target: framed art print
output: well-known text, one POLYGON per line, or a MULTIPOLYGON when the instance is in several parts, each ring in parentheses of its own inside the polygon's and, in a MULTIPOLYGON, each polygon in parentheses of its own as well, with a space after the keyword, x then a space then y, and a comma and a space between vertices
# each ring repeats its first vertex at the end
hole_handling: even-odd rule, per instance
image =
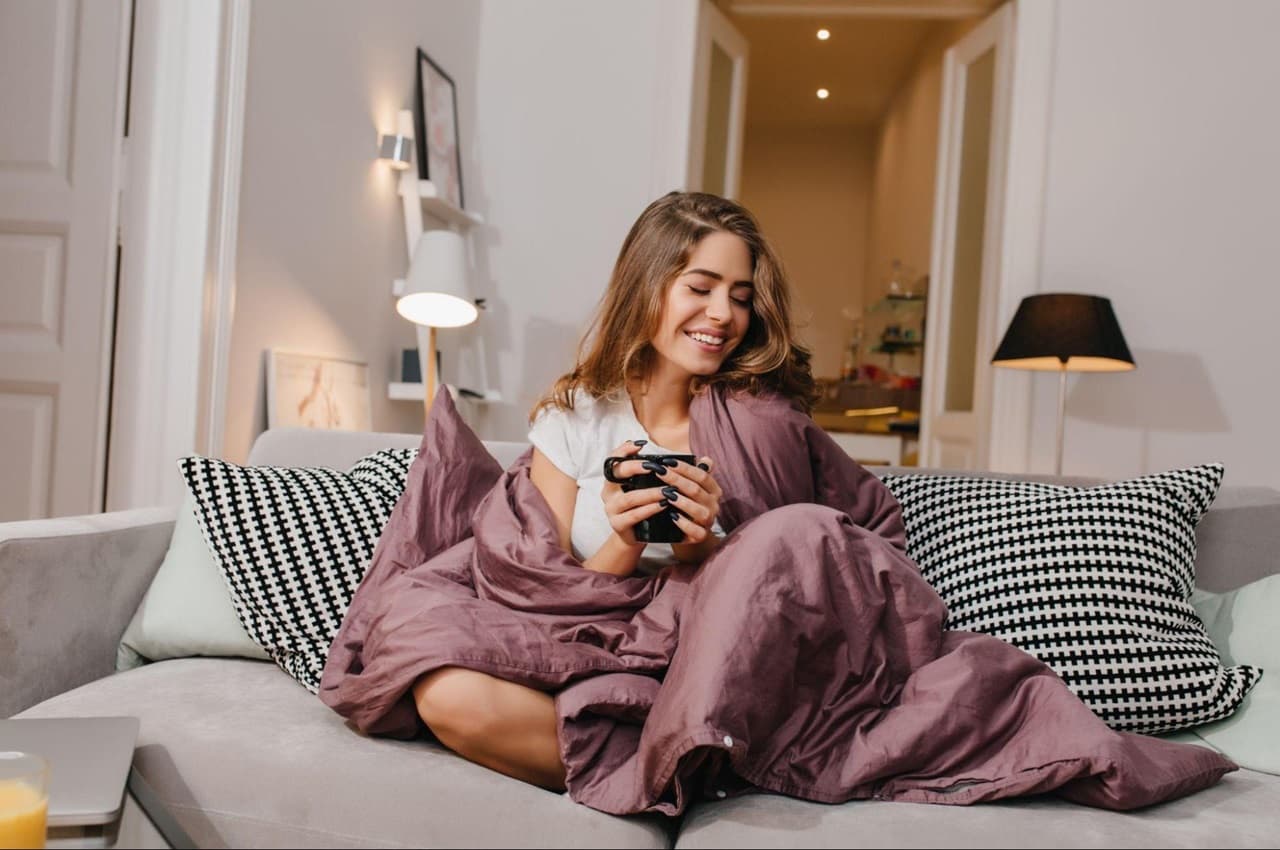
POLYGON ((267 373, 267 411, 269 428, 294 427, 364 431, 371 430, 371 399, 367 363, 272 350, 268 352, 267 373))
POLYGON ((456 87, 451 77, 419 47, 417 54, 415 117, 416 150, 420 180, 428 180, 436 184, 441 197, 460 209, 464 208, 460 146, 459 141, 456 87))

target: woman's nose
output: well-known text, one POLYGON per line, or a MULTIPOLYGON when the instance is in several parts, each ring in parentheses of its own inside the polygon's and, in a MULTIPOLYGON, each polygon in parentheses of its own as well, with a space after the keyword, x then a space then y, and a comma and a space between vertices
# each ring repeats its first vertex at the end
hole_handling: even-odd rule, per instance
POLYGON ((709 301, 706 308, 706 315, 709 321, 721 324, 727 323, 731 314, 728 296, 726 295, 721 296, 713 295, 709 301))

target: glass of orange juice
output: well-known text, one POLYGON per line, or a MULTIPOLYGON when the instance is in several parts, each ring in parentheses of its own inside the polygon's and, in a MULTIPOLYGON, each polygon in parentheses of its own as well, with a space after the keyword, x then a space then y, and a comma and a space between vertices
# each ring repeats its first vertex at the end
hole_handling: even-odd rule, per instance
POLYGON ((19 752, 0 752, 0 848, 45 848, 49 773, 47 762, 38 755, 19 752))

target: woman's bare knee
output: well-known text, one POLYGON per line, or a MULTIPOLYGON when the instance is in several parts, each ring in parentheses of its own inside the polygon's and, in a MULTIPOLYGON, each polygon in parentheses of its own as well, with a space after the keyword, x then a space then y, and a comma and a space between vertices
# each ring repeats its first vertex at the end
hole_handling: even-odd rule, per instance
POLYGON ((487 704, 488 677, 483 673, 459 667, 444 667, 421 676, 413 686, 412 691, 418 714, 435 736, 452 749, 456 749, 480 731, 484 720, 483 713, 487 704))
POLYGON ((455 667, 447 667, 424 675, 413 685, 412 692, 419 715, 439 741, 459 755, 524 781, 556 790, 564 790, 565 769, 559 755, 554 699, 548 694, 477 671, 455 667))

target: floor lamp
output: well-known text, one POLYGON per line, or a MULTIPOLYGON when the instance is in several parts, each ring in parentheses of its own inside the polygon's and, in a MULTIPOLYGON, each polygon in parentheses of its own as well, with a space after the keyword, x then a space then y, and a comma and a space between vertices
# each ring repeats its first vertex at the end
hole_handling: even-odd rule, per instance
POLYGON ((425 389, 424 403, 428 414, 438 385, 436 350, 436 328, 462 327, 476 321, 479 310, 470 295, 465 238, 460 233, 447 230, 429 230, 422 233, 414 249, 403 294, 396 303, 397 312, 404 318, 428 329, 426 346, 419 345, 425 389))
POLYGON ((1109 299, 1093 295, 1061 293, 1049 293, 1026 297, 1021 302, 992 360, 995 366, 1059 373, 1058 409, 1055 466, 1055 473, 1061 476, 1066 394, 1066 373, 1071 372, 1112 372, 1133 370, 1136 366, 1122 333, 1109 299))

